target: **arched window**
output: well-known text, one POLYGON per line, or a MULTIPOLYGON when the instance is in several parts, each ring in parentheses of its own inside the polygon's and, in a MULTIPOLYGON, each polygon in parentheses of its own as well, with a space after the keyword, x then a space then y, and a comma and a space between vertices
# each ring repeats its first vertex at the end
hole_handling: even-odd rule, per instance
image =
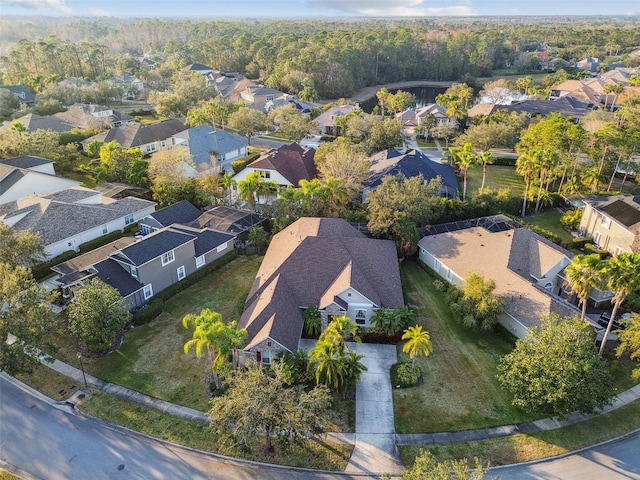
POLYGON ((366 322, 366 311, 361 309, 359 309, 355 311, 355 320, 356 324, 360 325, 364 325, 366 322))

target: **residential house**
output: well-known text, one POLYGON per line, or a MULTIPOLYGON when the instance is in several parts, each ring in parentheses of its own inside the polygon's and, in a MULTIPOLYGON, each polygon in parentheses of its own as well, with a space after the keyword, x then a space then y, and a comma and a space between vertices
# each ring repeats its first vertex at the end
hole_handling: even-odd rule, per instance
POLYGON ((456 128, 460 125, 455 117, 448 117, 446 108, 436 104, 427 104, 422 107, 416 108, 412 108, 396 114, 396 118, 406 127, 420 127, 433 121, 432 127, 439 126, 451 126, 456 128))
POLYGON ((68 132, 74 129, 74 125, 68 123, 53 116, 42 116, 30 113, 16 119, 4 122, 0 130, 7 130, 13 128, 14 123, 18 122, 24 126, 26 132, 31 133, 35 132, 37 130, 47 130, 60 133, 68 132))
POLYGON ((186 146, 190 152, 195 168, 189 166, 188 176, 206 175, 217 172, 224 173, 232 170, 231 165, 232 161, 247 155, 248 151, 248 143, 245 137, 230 133, 223 130, 217 130, 207 125, 193 127, 173 135, 171 145, 186 146))
POLYGON ((28 89, 21 85, 0 85, 0 88, 7 90, 10 92, 24 104, 31 106, 35 103, 36 95, 28 89))
POLYGON ((58 284, 64 298, 71 298, 73 289, 84 281, 96 277, 116 288, 129 304, 132 310, 141 308, 156 294, 187 277, 196 271, 232 251, 234 247, 234 236, 208 229, 196 229, 182 225, 175 224, 161 229, 139 239, 124 238, 52 268, 59 275, 54 281, 58 284))
POLYGON ((190 224, 198 218, 202 212, 187 200, 183 200, 151 213, 139 220, 138 225, 141 233, 145 235, 169 226, 176 224, 181 224, 186 225, 190 224))
POLYGON ((54 114, 53 117, 79 128, 86 129, 94 128, 107 129, 122 126, 134 121, 134 117, 113 108, 103 106, 77 103, 72 105, 65 111, 54 114))
POLYGON ((388 240, 369 239, 343 219, 317 218, 302 218, 274 236, 265 255, 245 304, 245 308, 237 328, 246 328, 248 333, 241 361, 251 358, 267 364, 281 351, 296 351, 302 333, 304 308, 317 307, 321 313, 323 329, 334 316, 347 315, 361 327, 371 326, 371 319, 379 308, 400 308, 404 306, 398 260, 394 243, 388 240))
POLYGON ((21 156, 0 161, 0 204, 12 202, 31 194, 46 194, 68 188, 79 186, 81 182, 63 177, 56 176, 53 161, 45 158, 32 156, 21 156))
POLYGON ((237 238, 237 242, 245 242, 249 233, 253 227, 263 227, 267 232, 269 229, 269 218, 250 211, 224 206, 217 206, 213 208, 207 209, 196 219, 189 223, 189 226, 197 228, 210 228, 214 230, 235 235, 237 238))
POLYGON ((132 100, 138 98, 140 94, 144 89, 144 84, 143 80, 133 76, 129 75, 122 75, 110 77, 107 81, 113 85, 119 86, 123 88, 124 95, 123 96, 123 100, 132 100))
POLYGON ((275 99, 284 95, 285 93, 262 85, 248 85, 241 93, 241 97, 244 104, 252 108, 262 111, 266 111, 266 103, 272 101, 275 99))
POLYGON ((154 211, 155 202, 132 197, 115 200, 103 197, 99 192, 81 187, 75 187, 46 194, 31 194, 0 206, 0 221, 18 231, 28 230, 41 236, 44 244, 47 257, 54 257, 70 250, 78 251, 81 244, 117 230, 123 230, 154 211))
POLYGON ((472 273, 478 273, 486 279, 493 279, 496 284, 495 294, 504 302, 505 312, 499 318, 499 323, 518 338, 523 338, 529 329, 538 325, 541 317, 553 312, 565 317, 579 313, 578 308, 560 297, 563 283, 559 275, 570 262, 572 254, 531 231, 502 216, 494 216, 449 224, 433 226, 419 242, 419 259, 448 282, 462 287, 466 278, 472 273))
POLYGON ((296 97, 288 94, 283 94, 283 95, 267 102, 265 106, 265 111, 270 112, 282 106, 293 106, 298 112, 309 116, 314 108, 321 108, 322 105, 309 102, 303 102, 296 97))
POLYGON ((576 63, 576 68, 587 71, 594 74, 598 72, 598 68, 602 65, 602 61, 600 59, 593 57, 588 57, 576 63))
POLYGON ((188 127, 178 120, 173 119, 162 122, 146 125, 135 122, 116 127, 83 140, 81 143, 86 152, 86 146, 95 140, 107 143, 114 141, 118 143, 125 149, 139 148, 144 155, 148 155, 159 150, 169 148, 173 143, 172 137, 178 133, 187 129, 188 127))
POLYGON ((152 195, 149 189, 117 182, 106 182, 94 187, 94 190, 100 192, 104 197, 108 197, 114 199, 119 199, 131 196, 147 199, 151 199, 152 195))
POLYGON ((525 100, 518 102, 514 102, 508 105, 500 105, 491 103, 477 104, 468 111, 468 117, 472 119, 479 115, 489 116, 499 110, 503 110, 520 114, 524 113, 530 118, 537 116, 545 116, 554 113, 579 120, 583 118, 586 114, 593 110, 593 105, 587 104, 571 96, 565 96, 552 100, 525 100))
POLYGON ((427 181, 439 178, 442 182, 440 193, 445 198, 458 198, 459 192, 456 175, 452 166, 433 160, 423 153, 415 150, 403 154, 393 149, 387 149, 372 156, 369 170, 370 176, 364 183, 363 196, 363 202, 367 197, 369 192, 379 186, 385 176, 403 175, 406 179, 421 175, 427 181))
POLYGON ((318 125, 317 133, 321 135, 333 135, 337 136, 342 133, 340 124, 335 122, 338 118, 347 116, 355 110, 360 108, 358 106, 350 105, 342 105, 344 106, 331 107, 319 115, 315 120, 318 125))
POLYGON ((213 68, 202 64, 197 63, 193 63, 188 65, 184 68, 184 71, 189 72, 197 73, 201 75, 206 75, 215 71, 214 70, 213 68))
POLYGON ((579 229, 585 236, 593 238, 594 243, 600 248, 608 251, 614 255, 621 253, 631 253, 634 242, 640 242, 640 196, 622 195, 606 195, 602 196, 591 196, 583 198, 584 208, 579 229))
POLYGON ((567 80, 551 88, 549 100, 553 100, 567 96, 576 99, 586 106, 589 110, 605 108, 612 108, 617 100, 619 94, 615 93, 606 93, 605 88, 609 85, 613 85, 617 83, 613 78, 609 77, 599 78, 591 78, 580 80, 567 80))
POLYGON ((278 186, 285 187, 291 186, 298 187, 300 180, 311 180, 317 177, 317 170, 314 162, 315 150, 314 148, 305 149, 296 143, 290 143, 277 148, 270 149, 238 173, 233 178, 236 183, 247 178, 250 173, 256 172, 267 181, 274 181, 278 186))

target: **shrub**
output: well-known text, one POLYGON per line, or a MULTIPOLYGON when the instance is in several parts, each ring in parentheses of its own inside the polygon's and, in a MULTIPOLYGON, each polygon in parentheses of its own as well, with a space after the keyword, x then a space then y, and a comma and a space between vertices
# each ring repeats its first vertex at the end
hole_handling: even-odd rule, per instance
POLYGON ((595 245, 591 243, 587 243, 584 245, 584 249, 587 254, 596 254, 600 255, 600 258, 603 259, 607 258, 610 255, 608 251, 599 248, 595 245))
POLYGON ((401 363, 397 363, 392 366, 390 372, 391 384, 395 387, 405 388, 415 386, 418 382, 422 374, 420 367, 417 366, 413 369, 411 362, 405 362, 401 363))
POLYGON ((256 152, 248 155, 239 159, 232 161, 231 164, 234 174, 236 174, 243 170, 247 165, 251 163, 255 160, 260 157, 260 152, 256 152))
POLYGON ((164 309, 164 301, 159 297, 154 297, 149 303, 149 304, 134 313, 132 317, 132 320, 135 325, 142 325, 154 319, 162 313, 164 309))
POLYGON ((449 284, 439 279, 435 279, 433 282, 434 287, 438 292, 442 292, 442 293, 446 292, 449 288, 449 284))
POLYGON ((79 246, 80 254, 86 253, 100 247, 112 242, 122 237, 123 235, 122 231, 119 230, 112 232, 97 238, 84 243, 79 246))
POLYGON ((582 218, 582 210, 578 209, 573 209, 575 210, 570 210, 563 215, 560 220, 561 224, 568 228, 572 230, 576 230, 579 226, 582 218))
POLYGON ((73 250, 69 250, 57 256, 52 258, 47 261, 34 265, 31 269, 32 275, 37 282, 47 277, 52 274, 51 267, 56 265, 67 261, 77 256, 79 254, 73 250))
POLYGON ((592 243, 594 239, 587 237, 581 237, 577 238, 573 238, 572 243, 572 248, 580 250, 584 248, 587 243, 592 243))

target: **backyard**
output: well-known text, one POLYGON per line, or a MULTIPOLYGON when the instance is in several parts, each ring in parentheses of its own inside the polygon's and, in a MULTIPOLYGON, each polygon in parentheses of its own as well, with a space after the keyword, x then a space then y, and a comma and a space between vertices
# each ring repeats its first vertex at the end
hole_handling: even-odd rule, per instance
MULTIPOLYGON (((516 173, 514 166, 500 165, 487 165, 485 187, 494 190, 505 188, 509 189, 512 196, 522 197, 524 190, 524 183, 522 177, 516 173)), ((482 166, 475 166, 468 171, 467 178, 467 194, 470 198, 474 196, 479 192, 482 182, 482 166)))

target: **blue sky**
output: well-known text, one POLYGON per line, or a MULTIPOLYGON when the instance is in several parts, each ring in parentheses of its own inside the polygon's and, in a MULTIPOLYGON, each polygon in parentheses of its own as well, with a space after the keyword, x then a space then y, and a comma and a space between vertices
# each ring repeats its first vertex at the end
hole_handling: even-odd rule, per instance
POLYGON ((0 0, 0 15, 110 16, 121 17, 196 17, 219 18, 226 17, 249 18, 270 18, 285 17, 308 18, 349 17, 453 16, 486 15, 640 15, 640 0, 610 0, 606 1, 590 0, 0 0))

